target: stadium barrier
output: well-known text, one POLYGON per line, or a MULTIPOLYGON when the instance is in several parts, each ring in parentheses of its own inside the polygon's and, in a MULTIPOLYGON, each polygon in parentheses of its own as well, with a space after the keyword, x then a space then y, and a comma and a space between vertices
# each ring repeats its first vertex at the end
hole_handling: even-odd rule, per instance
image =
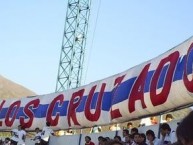
MULTIPOLYGON (((85 145, 85 136, 90 136, 92 140, 95 144, 96 145, 98 145, 98 138, 99 136, 108 137, 112 139, 113 139, 115 135, 118 135, 122 137, 122 130, 118 130, 120 131, 110 131, 98 133, 85 134, 67 135, 59 136, 61 137, 53 136, 51 137, 49 145, 85 145)), ((158 138, 159 134, 159 124, 155 125, 139 127, 138 129, 140 134, 141 133, 146 133, 146 131, 150 129, 154 131, 155 134, 158 138)), ((168 123, 173 131, 175 131, 177 127, 178 122, 180 122, 180 120, 175 120, 169 123, 168 123)), ((26 145, 34 145, 34 142, 29 139, 26 140, 26 145)))

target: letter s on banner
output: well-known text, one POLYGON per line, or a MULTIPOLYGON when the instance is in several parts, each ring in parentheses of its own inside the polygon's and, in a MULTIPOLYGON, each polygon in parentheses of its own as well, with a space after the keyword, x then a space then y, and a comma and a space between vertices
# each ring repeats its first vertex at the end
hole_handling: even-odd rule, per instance
POLYGON ((25 115, 29 118, 28 122, 25 123, 25 117, 21 116, 20 119, 20 124, 26 128, 30 128, 33 122, 34 116, 34 114, 30 107, 34 108, 32 109, 38 108, 40 101, 39 99, 34 99, 36 100, 33 100, 26 104, 25 108, 24 106, 24 111, 25 115))
POLYGON ((17 101, 13 103, 12 103, 8 110, 6 114, 5 123, 6 126, 11 127, 12 126, 18 112, 20 107, 21 101, 17 101), (12 114, 13 114, 13 116, 9 116, 12 114), (14 111, 14 113, 11 112, 14 111), (9 119, 10 118, 12 119, 9 119))
POLYGON ((175 51, 167 57, 161 60, 159 64, 157 69, 156 69, 152 78, 152 80, 150 86, 150 98, 153 105, 155 106, 163 104, 167 99, 170 91, 171 86, 174 73, 175 68, 179 57, 179 52, 177 51, 175 51), (156 93, 158 81, 162 70, 163 68, 169 61, 167 72, 165 78, 165 79, 162 90, 159 94, 156 93))
POLYGON ((192 43, 189 48, 188 52, 187 53, 186 59, 185 63, 186 62, 184 66, 184 73, 183 80, 186 87, 189 92, 193 93, 193 71, 192 73, 193 69, 193 43, 192 43), (188 69, 190 69, 192 74, 191 77, 192 75, 192 80, 189 80, 188 77, 188 71, 187 73, 188 69))

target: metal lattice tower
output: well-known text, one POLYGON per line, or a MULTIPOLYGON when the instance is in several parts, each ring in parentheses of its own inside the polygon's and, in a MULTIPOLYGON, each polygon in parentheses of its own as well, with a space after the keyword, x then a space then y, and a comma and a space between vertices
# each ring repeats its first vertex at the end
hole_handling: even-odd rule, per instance
POLYGON ((79 87, 81 84, 83 66, 85 49, 86 43, 86 39, 88 27, 88 23, 90 12, 91 0, 70 0, 68 1, 67 10, 64 32, 63 37, 61 55, 60 53, 60 58, 56 88, 56 92, 66 90, 66 89, 79 87))

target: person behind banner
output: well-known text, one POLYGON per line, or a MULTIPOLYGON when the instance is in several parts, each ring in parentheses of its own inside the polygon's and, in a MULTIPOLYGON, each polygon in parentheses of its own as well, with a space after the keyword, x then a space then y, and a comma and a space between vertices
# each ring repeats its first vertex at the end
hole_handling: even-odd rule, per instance
POLYGON ((132 145, 139 145, 140 141, 140 134, 139 133, 135 133, 131 136, 133 136, 133 140, 131 144, 132 145))
POLYGON ((85 145, 96 145, 91 141, 91 137, 89 136, 85 136, 85 145))
POLYGON ((117 123, 112 125, 108 128, 110 129, 108 130, 113 131, 121 130, 121 128, 119 124, 117 123))
POLYGON ((146 140, 146 135, 144 133, 140 133, 139 136, 139 145, 147 145, 146 140))
POLYGON ((17 145, 19 138, 18 129, 12 129, 11 132, 11 145, 17 145))
POLYGON ((18 139, 19 137, 17 145, 25 145, 26 133, 26 132, 23 126, 19 125, 18 128, 18 139))
POLYGON ((162 124, 161 124, 160 128, 160 132, 162 136, 162 145, 166 145, 174 143, 177 141, 176 135, 175 131, 172 131, 169 125, 170 124, 164 123, 162 124))
POLYGON ((2 145, 11 145, 11 141, 9 137, 6 137, 2 145))
POLYGON ((54 132, 53 131, 50 127, 50 122, 46 122, 46 126, 44 127, 43 128, 41 134, 41 138, 40 145, 48 145, 49 143, 50 136, 53 135, 54 137, 54 132))
POLYGON ((125 137, 129 135, 129 130, 125 129, 122 131, 122 141, 125 142, 125 137))
POLYGON ((35 137, 32 139, 35 143, 35 145, 40 145, 41 137, 41 132, 39 128, 35 128, 35 133, 36 131, 35 137))
POLYGON ((152 130, 147 130, 146 133, 146 137, 148 141, 147 144, 150 145, 161 145, 161 143, 162 143, 160 139, 156 137, 154 131, 152 130))
POLYGON ((173 118, 172 114, 167 114, 165 118, 166 122, 170 122, 174 119, 173 118))
POLYGON ((113 140, 109 142, 108 145, 123 145, 125 144, 121 142, 116 140, 113 140))
POLYGON ((133 123, 132 122, 128 122, 127 124, 127 128, 125 129, 132 129, 133 127, 133 123))
POLYGON ((90 133, 100 133, 102 130, 101 126, 98 126, 96 125, 92 127, 90 131, 90 133))

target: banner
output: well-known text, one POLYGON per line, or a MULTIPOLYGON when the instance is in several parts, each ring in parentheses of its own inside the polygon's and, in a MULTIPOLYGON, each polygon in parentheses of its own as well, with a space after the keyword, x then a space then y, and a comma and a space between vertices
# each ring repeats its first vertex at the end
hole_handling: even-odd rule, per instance
POLYGON ((80 128, 89 127, 96 125, 103 125, 112 123, 128 121, 129 120, 163 112, 172 109, 184 106, 193 102, 193 37, 192 37, 176 47, 161 55, 151 60, 130 69, 126 71, 102 80, 91 83, 88 85, 58 93, 23 98, 19 100, 17 99, 6 99, 0 101, 0 126, 2 130, 8 130, 16 127, 20 124, 24 126, 28 130, 33 130, 37 127, 42 128, 45 126, 46 121, 49 121, 54 129, 80 128))

